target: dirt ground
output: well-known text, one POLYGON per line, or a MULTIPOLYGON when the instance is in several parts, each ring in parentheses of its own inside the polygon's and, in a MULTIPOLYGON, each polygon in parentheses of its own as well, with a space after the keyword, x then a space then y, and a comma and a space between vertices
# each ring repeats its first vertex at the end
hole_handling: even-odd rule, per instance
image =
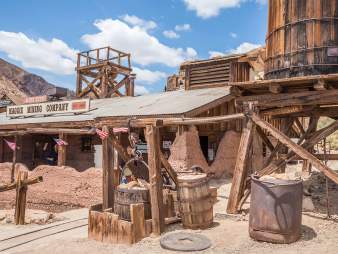
MULTIPOLYGON (((213 244, 212 248, 199 253, 276 253, 284 254, 303 253, 311 254, 328 253, 337 253, 338 225, 337 210, 332 219, 327 220, 325 213, 315 212, 307 212, 303 214, 302 238, 298 242, 288 245, 280 245, 257 242, 251 239, 248 234, 248 215, 244 214, 235 216, 230 216, 225 213, 228 197, 231 185, 231 180, 225 180, 212 181, 211 186, 218 186, 218 201, 214 206, 215 220, 213 227, 207 230, 193 232, 207 236, 211 240, 213 244)), ((47 249, 49 254, 79 253, 83 254, 101 253, 99 254, 112 253, 117 254, 121 253, 139 254, 140 252, 149 254, 162 253, 176 253, 164 250, 160 247, 159 238, 147 238, 139 243, 132 246, 120 245, 110 245, 88 240, 87 237, 87 227, 82 227, 77 229, 37 240, 33 242, 12 249, 3 253, 22 253, 45 254, 47 249)), ((17 227, 13 225, 0 225, 0 250, 1 248, 1 239, 42 227, 43 226, 31 225, 17 227)), ((58 216, 71 220, 82 218, 87 215, 87 209, 69 211, 58 216)), ((166 231, 178 231, 183 230, 180 224, 176 224, 169 227, 166 231)), ((245 204, 246 208, 249 204, 245 204)))
MULTIPOLYGON (((32 171, 29 171, 29 178, 42 176, 44 182, 29 186, 27 197, 27 204, 28 208, 48 211, 49 212, 62 212, 72 209, 88 207, 100 203, 102 196, 102 170, 100 169, 91 168, 83 172, 79 172, 72 168, 68 167, 39 166, 32 171)), ((11 209, 15 204, 15 190, 6 192, 0 194, 0 209, 11 209)), ((10 175, 11 163, 2 163, 0 166, 0 184, 10 183, 10 175)), ((24 169, 24 166, 20 165, 19 164, 20 170, 24 169)))

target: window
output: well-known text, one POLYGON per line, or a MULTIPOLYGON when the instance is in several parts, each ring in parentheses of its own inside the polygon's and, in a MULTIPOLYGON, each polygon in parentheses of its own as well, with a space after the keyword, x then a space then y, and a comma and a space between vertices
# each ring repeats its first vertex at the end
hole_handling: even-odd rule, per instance
POLYGON ((82 137, 81 141, 82 141, 81 151, 84 152, 91 152, 92 150, 92 137, 82 137))

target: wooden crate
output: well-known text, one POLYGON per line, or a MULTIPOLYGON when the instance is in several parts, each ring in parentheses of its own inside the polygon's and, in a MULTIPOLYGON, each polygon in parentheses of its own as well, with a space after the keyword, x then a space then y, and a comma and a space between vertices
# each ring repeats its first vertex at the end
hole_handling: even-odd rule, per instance
POLYGON ((106 243, 117 244, 133 244, 138 242, 147 237, 152 233, 151 220, 145 220, 144 215, 144 204, 135 204, 131 205, 131 222, 125 221, 120 219, 118 215, 113 213, 111 208, 102 212, 102 203, 91 207, 89 211, 88 236, 89 239, 98 241, 106 243))

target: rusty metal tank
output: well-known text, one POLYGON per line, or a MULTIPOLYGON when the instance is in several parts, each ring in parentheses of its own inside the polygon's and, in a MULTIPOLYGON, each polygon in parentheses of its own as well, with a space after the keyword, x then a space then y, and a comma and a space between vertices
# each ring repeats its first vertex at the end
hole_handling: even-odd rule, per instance
POLYGON ((268 30, 266 40, 265 79, 271 79, 311 75, 338 73, 338 0, 269 0, 268 30))
POLYGON ((252 176, 251 189, 250 215, 249 220, 249 231, 250 237, 258 241, 263 241, 273 243, 291 243, 297 241, 301 236, 302 210, 302 205, 303 185, 302 180, 294 181, 273 179, 265 180, 261 180, 256 176, 252 176))

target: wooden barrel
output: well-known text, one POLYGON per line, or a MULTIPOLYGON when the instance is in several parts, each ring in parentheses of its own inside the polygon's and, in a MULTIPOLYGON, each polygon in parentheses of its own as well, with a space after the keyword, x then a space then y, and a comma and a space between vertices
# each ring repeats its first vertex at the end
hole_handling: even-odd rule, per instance
POLYGON ((338 73, 338 0, 269 0, 268 30, 266 40, 266 50, 265 79, 285 78, 299 76, 338 73))
POLYGON ((182 217, 183 227, 191 229, 204 229, 210 227, 213 222, 213 203, 210 194, 207 176, 206 174, 186 174, 178 177, 178 197, 180 204, 180 212, 182 217))
POLYGON ((124 220, 131 221, 130 209, 130 205, 132 204, 143 203, 144 205, 145 219, 151 219, 151 212, 150 197, 149 190, 144 188, 139 187, 135 187, 131 189, 128 189, 126 185, 122 185, 118 186, 114 193, 114 213, 118 214, 120 218, 124 220))

